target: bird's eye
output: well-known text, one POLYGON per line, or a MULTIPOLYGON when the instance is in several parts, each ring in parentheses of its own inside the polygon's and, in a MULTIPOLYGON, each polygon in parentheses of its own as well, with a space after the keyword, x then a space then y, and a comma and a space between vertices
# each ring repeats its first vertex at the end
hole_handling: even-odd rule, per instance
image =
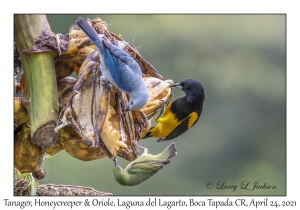
POLYGON ((131 105, 133 105, 133 101, 131 101, 131 105))
POLYGON ((190 89, 188 85, 184 85, 184 89, 190 90, 188 89, 190 89))

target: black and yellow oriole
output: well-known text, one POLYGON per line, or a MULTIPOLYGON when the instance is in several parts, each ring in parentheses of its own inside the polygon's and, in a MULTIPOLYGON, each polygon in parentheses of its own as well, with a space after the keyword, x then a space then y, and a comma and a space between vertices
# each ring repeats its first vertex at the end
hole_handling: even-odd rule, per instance
POLYGON ((193 126, 198 120, 202 112, 204 99, 205 99, 204 87, 202 85, 198 80, 192 79, 188 79, 178 83, 174 84, 169 87, 177 87, 181 89, 185 92, 185 96, 177 99, 173 102, 168 105, 164 110, 163 116, 154 121, 157 122, 157 126, 152 127, 144 138, 151 137, 159 138, 157 141, 159 142, 172 139, 179 136, 185 132, 193 126))

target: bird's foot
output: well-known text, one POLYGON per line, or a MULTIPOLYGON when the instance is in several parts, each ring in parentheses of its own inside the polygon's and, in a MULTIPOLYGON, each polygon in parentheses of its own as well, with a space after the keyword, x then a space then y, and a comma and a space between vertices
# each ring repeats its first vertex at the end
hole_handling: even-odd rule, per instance
POLYGON ((165 137, 158 139, 157 142, 161 142, 164 141, 165 137))
POLYGON ((109 82, 109 81, 105 79, 101 79, 102 75, 100 78, 101 81, 103 81, 103 86, 107 87, 111 92, 112 90, 112 86, 109 82))
POLYGON ((143 146, 138 145, 136 141, 132 141, 132 144, 139 148, 143 149, 145 151, 142 153, 148 153, 148 149, 145 147, 141 147, 143 146))
POLYGON ((161 104, 159 108, 155 110, 157 111, 155 112, 160 112, 156 119, 155 119, 156 121, 159 117, 160 118, 163 113, 166 106, 166 104, 163 100, 159 100, 159 101, 161 104))

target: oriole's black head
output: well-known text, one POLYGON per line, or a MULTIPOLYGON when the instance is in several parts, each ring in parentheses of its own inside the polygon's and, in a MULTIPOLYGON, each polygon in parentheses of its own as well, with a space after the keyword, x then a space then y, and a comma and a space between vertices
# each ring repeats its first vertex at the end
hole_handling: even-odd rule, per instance
POLYGON ((172 85, 170 86, 173 87, 177 87, 183 90, 186 94, 188 100, 192 102, 195 101, 204 101, 205 95, 204 88, 202 84, 197 80, 193 79, 187 79, 183 81, 172 85))

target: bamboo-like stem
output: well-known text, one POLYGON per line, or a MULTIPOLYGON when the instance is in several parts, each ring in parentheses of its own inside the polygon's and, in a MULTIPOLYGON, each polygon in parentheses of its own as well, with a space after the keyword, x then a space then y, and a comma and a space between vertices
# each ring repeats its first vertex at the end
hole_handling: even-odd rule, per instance
POLYGON ((20 55, 25 75, 26 83, 25 98, 30 101, 30 105, 28 109, 30 129, 31 133, 31 141, 42 147, 50 146, 56 143, 58 139, 58 134, 54 132, 55 126, 56 128, 59 108, 57 93, 57 86, 54 63, 55 51, 41 52, 30 54, 23 53, 24 51, 34 46, 40 40, 53 36, 51 29, 47 20, 46 15, 14 15, 14 36, 18 51, 20 55))

